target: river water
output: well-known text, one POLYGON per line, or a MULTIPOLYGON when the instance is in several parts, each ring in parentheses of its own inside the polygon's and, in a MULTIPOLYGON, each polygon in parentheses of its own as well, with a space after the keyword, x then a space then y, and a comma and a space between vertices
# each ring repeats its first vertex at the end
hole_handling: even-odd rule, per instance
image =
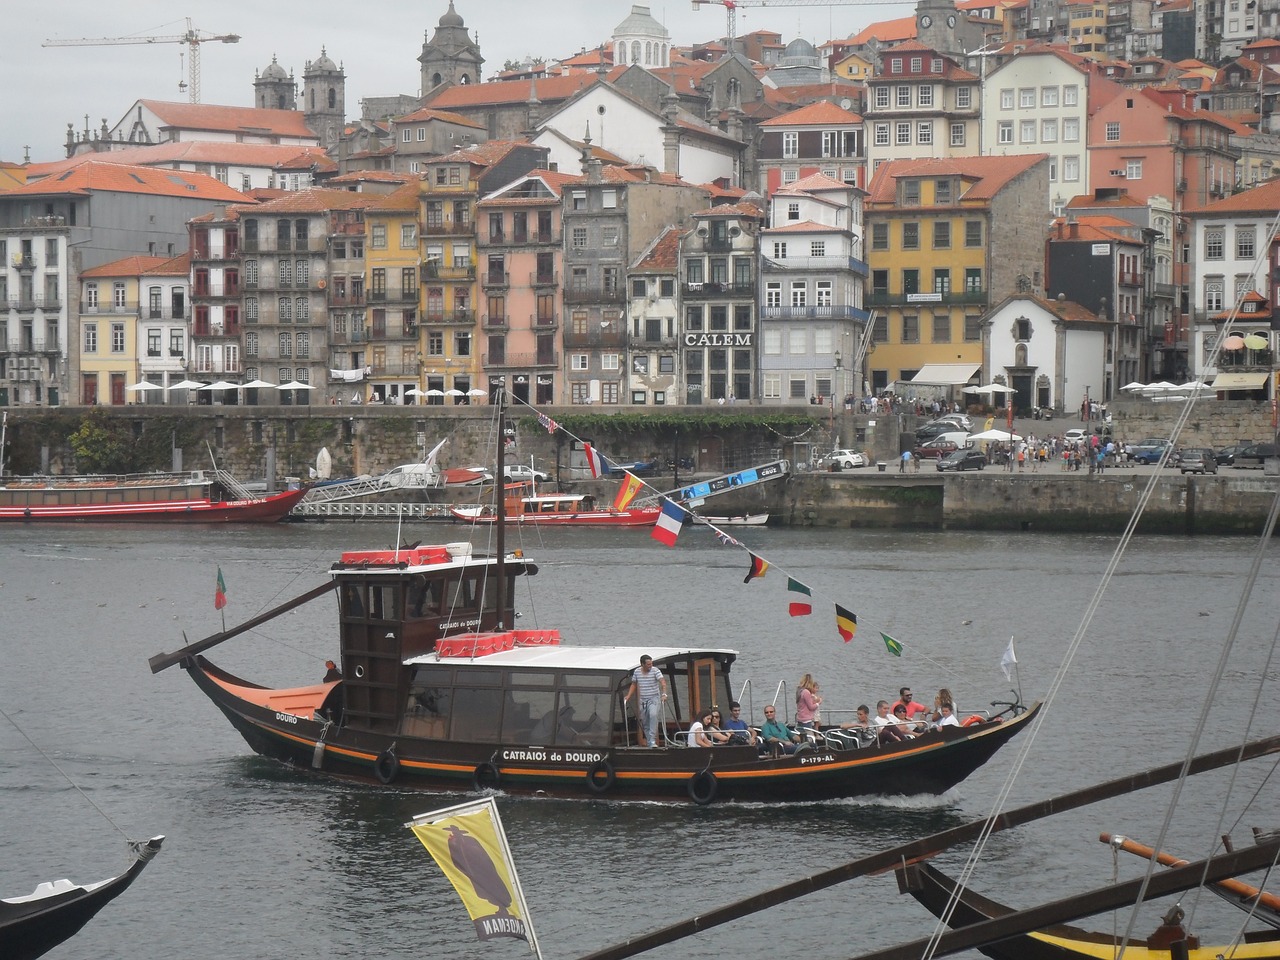
MULTIPOLYGON (((460 902, 403 822, 464 797, 331 784, 257 758, 178 667, 152 676, 146 659, 221 629, 212 601, 219 566, 230 598, 226 622, 236 623, 323 581, 329 564, 343 548, 391 546, 397 534, 391 525, 329 523, 252 528, 4 527, 0 545, 2 708, 49 757, 0 719, 0 807, 5 839, 0 896, 20 896, 44 879, 96 880, 124 866, 122 836, 168 835, 163 852, 137 883, 51 958, 192 958, 523 956, 518 941, 478 945, 460 902)), ((747 555, 692 529, 670 550, 637 531, 526 531, 507 540, 540 561, 541 572, 518 597, 522 626, 561 626, 568 642, 661 644, 688 641, 740 650, 734 685, 749 679, 754 716, 778 683, 812 671, 822 684, 826 715, 896 693, 904 683, 929 702, 939 685, 952 688, 963 714, 1009 693, 998 662, 1013 635, 1024 700, 1046 693, 1116 545, 1110 537, 749 529, 740 537, 775 566, 764 579, 743 586, 747 555), (787 575, 813 587, 814 616, 788 617, 787 575), (859 633, 845 645, 834 631, 832 600, 858 613, 859 633), (901 659, 887 655, 880 630, 905 644, 901 659)), ((1028 738, 1024 733, 971 779, 943 798, 790 805, 670 805, 500 797, 499 804, 545 957, 574 957, 775 885, 986 813, 1028 738)), ((1235 611, 1254 542, 1202 538, 1135 540, 1123 561, 1009 796, 1015 805, 1183 757, 1235 611)), ((931 933, 932 919, 885 876, 857 880, 653 952, 654 957, 840 958, 931 933)), ((1105 884, 1114 875, 1111 854, 1095 838, 1103 829, 1154 842, 1172 789, 1165 786, 996 836, 974 883, 983 892, 1021 907, 1105 884)), ((313 682, 337 650, 333 603, 323 599, 210 652, 213 661, 267 685, 313 682)), ((1267 707, 1276 700, 1276 672, 1262 676, 1280 610, 1280 565, 1268 556, 1200 749, 1224 747, 1243 731, 1260 682, 1267 707)), ((1266 810, 1246 813, 1235 834, 1242 844, 1251 825, 1274 829, 1279 793, 1263 762, 1243 767, 1219 824, 1227 774, 1192 779, 1172 820, 1170 848, 1197 859, 1257 790, 1266 810)), ((1195 919, 1207 939, 1226 938, 1236 915, 1201 901, 1195 919)), ((459 527, 406 529, 408 540, 464 539, 459 527)), ((1255 721, 1256 736, 1277 732, 1272 708, 1255 721)), ((1138 925, 1143 936, 1156 926, 1153 907, 1138 925)), ((1125 879, 1142 869, 1136 860, 1118 864, 1125 879)), ((956 870, 959 852, 938 861, 956 870)))

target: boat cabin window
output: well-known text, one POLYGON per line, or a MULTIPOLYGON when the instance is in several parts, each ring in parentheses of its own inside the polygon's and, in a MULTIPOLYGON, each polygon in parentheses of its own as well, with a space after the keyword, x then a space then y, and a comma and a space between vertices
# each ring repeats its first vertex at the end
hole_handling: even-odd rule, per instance
POLYGON ((424 576, 416 576, 411 581, 408 588, 408 602, 407 607, 409 619, 418 619, 428 616, 435 616, 441 614, 441 599, 443 595, 443 583, 437 579, 429 579, 424 576))
POLYGON ((350 581, 343 584, 340 595, 342 616, 348 620, 398 621, 402 619, 399 602, 399 584, 373 583, 350 581))

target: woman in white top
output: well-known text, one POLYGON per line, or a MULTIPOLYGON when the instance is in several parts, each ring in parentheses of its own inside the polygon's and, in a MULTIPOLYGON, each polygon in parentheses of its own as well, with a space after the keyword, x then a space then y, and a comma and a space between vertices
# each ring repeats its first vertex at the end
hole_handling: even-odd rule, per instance
POLYGON ((701 720, 695 720, 688 733, 688 747, 710 747, 714 745, 705 732, 706 727, 711 721, 711 711, 707 709, 702 711, 701 720))

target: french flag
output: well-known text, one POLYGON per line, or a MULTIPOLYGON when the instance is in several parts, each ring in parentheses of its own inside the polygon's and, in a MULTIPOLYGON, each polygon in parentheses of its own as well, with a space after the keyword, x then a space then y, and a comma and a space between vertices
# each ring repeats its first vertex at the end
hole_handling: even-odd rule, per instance
POLYGON ((686 512, 673 501, 664 499, 661 512, 651 536, 668 547, 674 546, 686 517, 686 512))
POLYGON ((603 456, 589 442, 583 442, 583 448, 587 465, 592 478, 599 478, 604 473, 605 465, 603 456))

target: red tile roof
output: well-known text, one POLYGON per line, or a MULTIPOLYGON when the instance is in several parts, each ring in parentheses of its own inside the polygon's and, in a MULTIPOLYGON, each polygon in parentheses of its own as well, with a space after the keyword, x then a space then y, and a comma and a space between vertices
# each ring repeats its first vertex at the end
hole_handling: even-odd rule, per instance
POLYGON ((1108 217, 1082 217, 1072 223, 1060 216, 1054 220, 1048 237, 1049 241, 1082 241, 1086 240, 1119 242, 1131 244, 1141 244, 1135 238, 1119 231, 1116 227, 1132 229, 1134 225, 1130 222, 1108 217))
POLYGON ((443 90, 432 98, 428 106, 440 109, 474 108, 489 105, 515 104, 527 102, 533 92, 539 101, 544 103, 561 101, 596 83, 598 79, 595 73, 582 71, 559 76, 537 78, 535 81, 527 79, 456 85, 443 90))
POLYGON ((362 193, 343 190, 314 189, 299 191, 287 191, 278 197, 251 208, 254 213, 268 214, 283 213, 324 213, 334 210, 348 210, 369 208, 386 198, 383 194, 362 193))
POLYGON ((162 143, 150 146, 137 146, 101 153, 85 153, 61 160, 29 165, 29 176, 33 178, 55 175, 75 166, 91 161, 148 166, 168 166, 174 164, 218 164, 269 167, 273 169, 290 169, 314 165, 319 171, 334 170, 338 167, 321 147, 304 145, 284 145, 192 140, 162 143))
POLYGON ((1280 179, 1274 179, 1252 188, 1222 199, 1207 203, 1195 209, 1195 211, 1215 214, 1226 213, 1257 213, 1272 217, 1280 207, 1280 179))
POLYGON ((1074 197, 1066 204, 1067 208, 1080 207, 1125 207, 1144 208, 1148 205, 1144 202, 1126 193, 1110 197, 1101 198, 1091 195, 1079 195, 1074 197))
POLYGON ((695 212, 692 216, 696 218, 720 216, 741 216, 753 218, 760 218, 763 214, 762 209, 749 201, 743 201, 732 205, 724 204, 695 212))
POLYGON ((421 198, 420 183, 416 177, 413 182, 407 183, 388 194, 380 195, 374 202, 366 208, 369 213, 397 213, 416 212, 421 198))
POLYGON ((380 170, 355 170, 324 180, 327 186, 338 184, 357 184, 364 182, 397 183, 402 184, 418 180, 420 175, 380 170))
POLYGON ((429 107, 425 107, 408 114, 393 119, 399 124, 429 121, 434 120, 481 129, 485 129, 484 125, 459 114, 429 107))
POLYGON ((845 191, 855 189, 854 185, 844 183, 819 172, 797 180, 779 189, 776 193, 784 195, 796 193, 802 193, 835 190, 845 191))
POLYGON ((316 140, 316 135, 305 125, 303 112, 298 111, 149 100, 138 101, 158 117, 165 127, 206 131, 264 134, 316 140))
POLYGON ((849 41, 854 45, 864 45, 874 40, 883 43, 913 38, 917 36, 916 20, 914 16, 905 17, 877 22, 850 36, 849 41))
POLYGON ((682 231, 676 227, 670 226, 665 229, 645 252, 637 260, 631 268, 636 271, 673 272, 678 268, 679 247, 682 231))
POLYGON ((56 175, 3 192, 4 196, 85 195, 95 192, 108 192, 193 198, 221 202, 245 202, 247 196, 204 174, 143 166, 117 164, 101 160, 90 160, 56 175))
POLYGON ((894 204, 896 200, 896 179, 910 177, 937 177, 943 175, 954 175, 973 182, 962 194, 961 200, 989 200, 1013 179, 1049 157, 1046 153, 1027 155, 890 160, 882 164, 873 177, 869 187, 868 204, 894 204))
POLYGON ((459 149, 441 156, 428 158, 424 163, 455 163, 464 162, 482 166, 491 166, 499 162, 514 149, 532 145, 526 140, 509 141, 492 140, 459 149))
POLYGON ((844 233, 845 231, 836 227, 811 221, 800 221, 780 226, 767 228, 761 231, 764 234, 791 233, 844 233))
POLYGON ((132 255, 114 261, 81 271, 79 275, 83 278, 128 277, 138 276, 168 262, 173 258, 148 256, 132 255))
POLYGON ((783 126, 847 124, 859 124, 863 122, 862 117, 828 101, 819 101, 774 118, 761 122, 759 126, 764 127, 783 126))
POLYGON ((152 268, 143 270, 143 275, 152 276, 190 276, 190 254, 187 252, 167 260, 152 268))

